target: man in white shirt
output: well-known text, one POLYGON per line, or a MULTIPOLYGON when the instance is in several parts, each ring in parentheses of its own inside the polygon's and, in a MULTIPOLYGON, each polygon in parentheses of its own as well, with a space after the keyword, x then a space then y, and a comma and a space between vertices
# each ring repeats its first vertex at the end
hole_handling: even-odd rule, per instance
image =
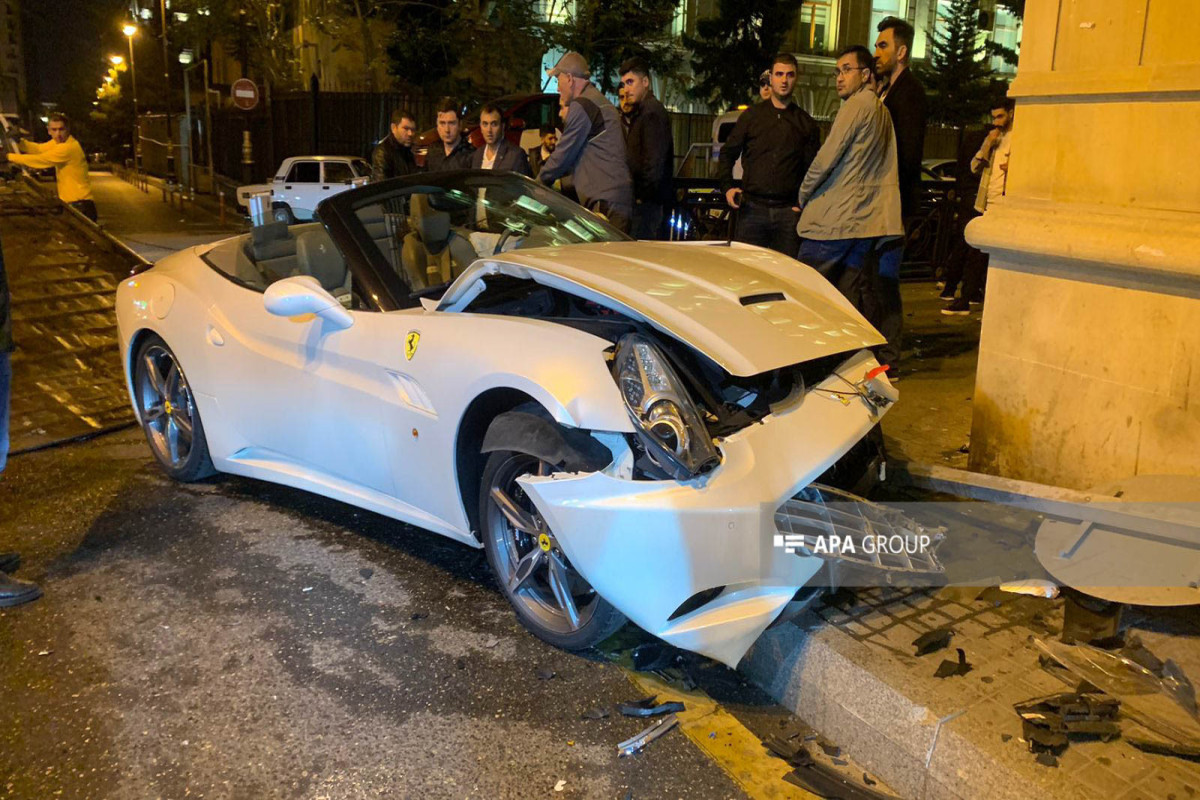
MULTIPOLYGON (((1002 98, 996 102, 991 110, 992 127, 979 150, 971 160, 971 169, 973 173, 982 175, 974 209, 979 214, 984 213, 988 207, 1005 194, 1015 107, 1015 101, 1009 98, 1002 98)), ((961 296, 942 309, 942 313, 948 315, 970 315, 970 304, 982 304, 988 259, 987 255, 968 247, 963 265, 963 282, 961 296)))
POLYGON ((531 177, 531 172, 525 151, 509 142, 505 135, 505 127, 501 109, 492 104, 487 104, 481 109, 480 127, 484 140, 484 146, 473 152, 471 163, 472 168, 478 169, 516 172, 527 177, 531 177))

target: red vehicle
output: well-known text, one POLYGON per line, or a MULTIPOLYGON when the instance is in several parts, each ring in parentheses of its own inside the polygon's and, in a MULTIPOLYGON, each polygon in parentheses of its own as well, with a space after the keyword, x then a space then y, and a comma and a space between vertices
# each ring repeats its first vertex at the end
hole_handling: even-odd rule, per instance
MULTIPOLYGON (((506 135, 510 142, 527 150, 539 143, 541 126, 548 124, 561 125, 558 114, 560 97, 556 94, 512 94, 491 101, 500 108, 506 124, 506 135)), ((423 165, 429 147, 440 142, 435 126, 419 134, 414 145, 414 154, 418 163, 423 165)), ((465 117, 464 126, 472 145, 477 148, 484 144, 479 122, 481 104, 465 117)))

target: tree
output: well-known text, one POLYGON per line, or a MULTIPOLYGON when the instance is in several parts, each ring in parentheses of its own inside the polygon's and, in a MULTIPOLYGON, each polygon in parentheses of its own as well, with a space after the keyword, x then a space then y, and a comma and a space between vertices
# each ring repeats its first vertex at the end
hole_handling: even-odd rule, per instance
POLYGON ((538 15, 535 0, 428 0, 420 2, 380 3, 393 8, 389 17, 396 29, 387 48, 390 72, 402 82, 425 93, 488 97, 515 91, 531 91, 537 88, 540 56, 549 44, 548 27, 538 15))
POLYGON ((928 66, 920 75, 929 96, 929 117, 932 121, 961 127, 977 121, 986 112, 995 93, 986 48, 980 37, 978 0, 952 0, 948 14, 941 18, 945 27, 933 34, 928 66))
MULTIPOLYGON (((588 60, 593 80, 603 91, 615 92, 619 80, 618 69, 623 60, 636 56, 645 60, 652 73, 662 76, 677 72, 679 60, 670 29, 680 0, 576 0, 573 13, 569 13, 565 22, 553 25, 553 42, 564 51, 575 50, 588 60)), ((549 18, 554 19, 553 7, 549 18)))
POLYGON ((692 52, 691 64, 697 80, 690 94, 697 99, 714 106, 733 106, 744 103, 757 94, 757 76, 770 66, 767 62, 779 51, 795 22, 803 0, 719 0, 718 11, 715 17, 698 22, 696 37, 684 36, 684 43, 692 52))

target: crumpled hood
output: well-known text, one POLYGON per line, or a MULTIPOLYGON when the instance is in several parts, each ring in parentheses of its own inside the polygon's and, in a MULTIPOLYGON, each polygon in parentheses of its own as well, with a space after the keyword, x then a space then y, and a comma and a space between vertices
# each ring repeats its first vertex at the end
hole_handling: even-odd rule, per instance
POLYGON ((527 279, 594 300, 647 323, 695 348, 735 376, 749 376, 821 357, 882 344, 885 340, 852 306, 847 299, 813 269, 774 251, 738 243, 710 242, 613 242, 513 251, 477 261, 451 287, 439 304, 439 309, 451 311, 456 301, 469 295, 478 278, 499 273, 527 279))

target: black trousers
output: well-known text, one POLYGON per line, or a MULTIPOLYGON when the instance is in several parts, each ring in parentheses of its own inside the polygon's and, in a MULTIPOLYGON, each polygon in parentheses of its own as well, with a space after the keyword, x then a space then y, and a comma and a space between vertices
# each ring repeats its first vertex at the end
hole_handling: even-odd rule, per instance
POLYGON ((796 230, 799 216, 791 207, 786 205, 780 206, 766 205, 743 194, 741 206, 738 212, 736 240, 772 249, 794 258, 798 252, 800 241, 796 230))
POLYGON ((70 206, 78 211, 94 223, 98 223, 98 215, 96 206, 93 200, 82 200, 69 203, 70 206))
POLYGON ((631 212, 629 208, 614 204, 606 200, 598 199, 590 202, 587 206, 588 210, 604 216, 611 225, 624 233, 630 233, 632 225, 631 212))
POLYGON ((631 235, 636 239, 643 240, 658 240, 663 238, 662 232, 664 212, 664 205, 657 203, 639 202, 634 205, 631 235))
POLYGON ((951 296, 962 282, 962 297, 971 300, 981 298, 986 280, 986 273, 989 259, 988 255, 968 244, 965 239, 965 226, 981 214, 971 208, 961 214, 955 241, 947 260, 945 275, 946 286, 944 292, 951 296))

